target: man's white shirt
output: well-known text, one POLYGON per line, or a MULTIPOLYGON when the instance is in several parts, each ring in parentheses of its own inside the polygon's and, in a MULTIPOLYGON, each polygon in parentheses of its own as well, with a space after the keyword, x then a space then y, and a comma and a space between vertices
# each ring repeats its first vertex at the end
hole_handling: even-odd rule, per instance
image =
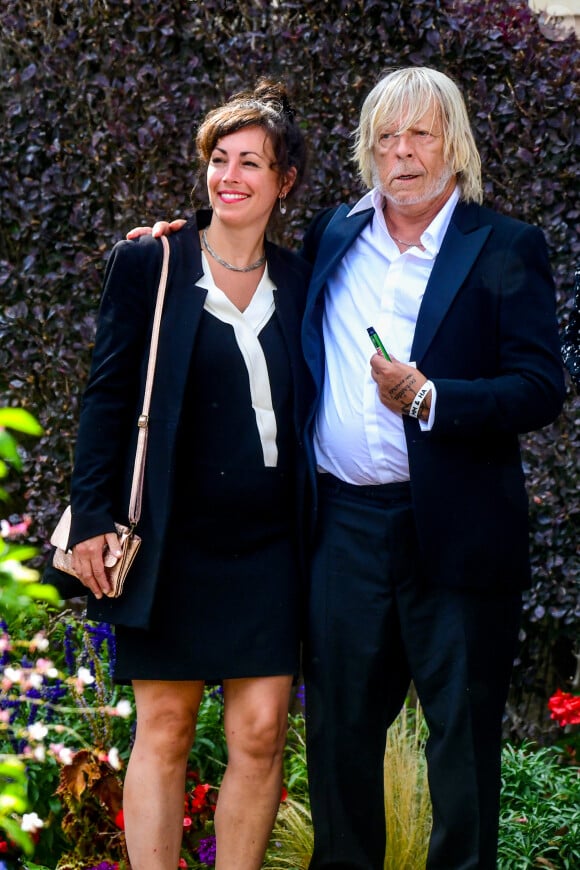
MULTIPOLYGON (((410 356, 418 313, 435 260, 459 197, 457 188, 419 239, 424 248, 413 247, 401 253, 388 232, 383 214, 384 198, 375 187, 358 202, 347 217, 372 207, 375 213, 328 279, 324 304, 323 331, 326 366, 323 393, 315 427, 314 444, 319 470, 329 472, 344 481, 355 484, 379 484, 409 480, 409 468, 402 418, 381 404, 376 383, 371 378, 370 359, 374 352, 367 331, 369 325, 375 328, 389 354, 401 362, 411 363, 410 356)), ((429 430, 434 420, 436 395, 433 390, 429 421, 419 424, 429 430)))

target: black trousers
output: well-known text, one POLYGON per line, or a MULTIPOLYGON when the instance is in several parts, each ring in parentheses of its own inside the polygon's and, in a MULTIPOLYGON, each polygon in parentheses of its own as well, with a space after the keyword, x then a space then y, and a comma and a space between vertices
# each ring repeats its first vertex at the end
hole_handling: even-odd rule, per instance
POLYGON ((408 483, 357 488, 322 474, 320 489, 320 527, 311 580, 308 639, 305 660, 307 745, 311 805, 315 842, 310 870, 384 870, 385 838, 383 762, 387 729, 398 714, 413 679, 430 730, 426 752, 434 821, 427 863, 429 870, 492 870, 496 867, 500 783, 501 727, 519 627, 522 594, 431 587, 428 582, 428 554, 420 561, 408 483))

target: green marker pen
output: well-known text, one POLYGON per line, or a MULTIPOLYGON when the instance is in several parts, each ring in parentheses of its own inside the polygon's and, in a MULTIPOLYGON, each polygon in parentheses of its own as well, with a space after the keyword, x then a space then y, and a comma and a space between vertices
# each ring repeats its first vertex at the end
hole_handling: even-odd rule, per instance
POLYGON ((382 342, 377 333, 373 327, 368 327, 367 330, 372 343, 376 350, 380 352, 384 357, 388 361, 392 361, 382 342))

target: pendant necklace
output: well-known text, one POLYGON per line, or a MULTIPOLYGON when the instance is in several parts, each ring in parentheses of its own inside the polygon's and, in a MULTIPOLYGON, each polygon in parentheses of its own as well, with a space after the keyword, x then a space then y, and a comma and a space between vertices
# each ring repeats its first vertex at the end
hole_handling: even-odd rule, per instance
POLYGON ((238 267, 226 261, 222 258, 213 250, 208 241, 206 231, 205 229, 201 232, 201 237, 203 245, 211 256, 221 265, 229 270, 244 273, 256 270, 262 266, 266 259, 265 253, 256 261, 244 267, 238 267))

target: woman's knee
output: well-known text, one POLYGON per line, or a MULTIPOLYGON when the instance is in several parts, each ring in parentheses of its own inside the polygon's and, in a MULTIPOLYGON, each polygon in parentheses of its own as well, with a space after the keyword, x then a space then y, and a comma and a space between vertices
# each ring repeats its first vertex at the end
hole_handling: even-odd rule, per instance
POLYGON ((188 754, 195 736, 195 718, 190 712, 183 710, 168 709, 156 711, 143 716, 137 715, 136 746, 140 746, 146 751, 150 751, 165 756, 168 760, 178 758, 188 754))
POLYGON ((135 694, 137 710, 136 746, 145 751, 155 752, 157 756, 162 755, 169 760, 179 759, 188 754, 194 740, 198 705, 187 693, 164 691, 158 694, 136 690, 135 694))
POLYGON ((234 722, 226 730, 226 735, 230 757, 240 754, 258 761, 269 763, 278 758, 282 759, 287 730, 287 716, 275 710, 261 710, 245 716, 234 722))

